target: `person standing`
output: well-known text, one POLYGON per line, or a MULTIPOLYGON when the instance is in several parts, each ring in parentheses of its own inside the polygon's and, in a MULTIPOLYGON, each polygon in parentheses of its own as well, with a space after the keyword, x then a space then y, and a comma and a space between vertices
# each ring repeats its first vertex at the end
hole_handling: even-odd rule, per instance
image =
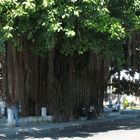
POLYGON ((19 103, 18 102, 14 102, 12 109, 13 109, 13 116, 15 120, 15 126, 18 127, 19 127, 19 103))

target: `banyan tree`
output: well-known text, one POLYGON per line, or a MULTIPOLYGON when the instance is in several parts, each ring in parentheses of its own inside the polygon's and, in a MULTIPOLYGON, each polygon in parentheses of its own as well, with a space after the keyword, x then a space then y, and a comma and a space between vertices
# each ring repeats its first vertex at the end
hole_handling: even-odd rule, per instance
POLYGON ((13 101, 18 101, 22 107, 22 115, 40 115, 40 108, 44 106, 47 107, 48 112, 56 117, 60 117, 67 120, 71 118, 78 117, 83 106, 88 107, 93 104, 96 109, 96 113, 100 113, 102 111, 104 94, 109 77, 109 69, 112 63, 119 69, 124 63, 124 54, 128 53, 130 49, 126 41, 131 37, 131 33, 139 30, 139 7, 137 1, 116 1, 110 0, 106 1, 102 0, 69 0, 66 2, 62 0, 2 0, 0 3, 0 15, 1 19, 0 24, 0 35, 2 75, 1 87, 3 98, 6 101, 7 105, 13 101))

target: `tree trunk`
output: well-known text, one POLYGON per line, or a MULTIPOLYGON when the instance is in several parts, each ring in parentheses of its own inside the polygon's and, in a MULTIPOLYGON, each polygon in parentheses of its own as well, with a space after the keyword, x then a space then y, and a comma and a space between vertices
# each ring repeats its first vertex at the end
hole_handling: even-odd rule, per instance
POLYGON ((109 61, 102 56, 89 52, 82 55, 66 56, 62 55, 55 49, 49 52, 46 57, 42 57, 32 54, 29 44, 24 36, 21 41, 22 43, 22 51, 18 51, 9 43, 7 44, 7 48, 6 52, 4 56, 4 64, 2 68, 3 72, 3 95, 5 98, 7 103, 17 99, 22 107, 22 115, 40 115, 41 107, 47 107, 47 112, 53 115, 56 120, 66 120, 72 119, 79 116, 81 110, 83 106, 88 107, 92 105, 96 106, 97 113, 101 112, 103 104, 104 90, 105 90, 108 77, 109 67, 109 61))

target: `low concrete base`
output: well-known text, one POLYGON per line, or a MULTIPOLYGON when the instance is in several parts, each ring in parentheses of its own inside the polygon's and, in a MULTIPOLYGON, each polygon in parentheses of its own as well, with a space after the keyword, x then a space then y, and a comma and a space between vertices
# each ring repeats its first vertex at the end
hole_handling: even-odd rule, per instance
POLYGON ((24 117, 20 117, 19 120, 20 125, 23 125, 31 123, 39 123, 48 122, 52 122, 53 121, 53 117, 50 115, 46 116, 43 116, 45 117, 39 116, 32 116, 24 117))
POLYGON ((104 116, 108 117, 107 116, 109 117, 110 115, 111 117, 114 116, 120 116, 121 112, 112 112, 108 113, 104 113, 104 116))
POLYGON ((140 116, 140 110, 123 110, 122 109, 121 114, 139 114, 140 116))

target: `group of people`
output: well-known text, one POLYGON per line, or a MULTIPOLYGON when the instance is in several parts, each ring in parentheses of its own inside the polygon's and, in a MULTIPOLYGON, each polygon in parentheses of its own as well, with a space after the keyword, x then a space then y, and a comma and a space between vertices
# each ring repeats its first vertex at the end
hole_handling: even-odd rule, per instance
POLYGON ((91 104, 88 108, 84 107, 82 109, 81 116, 83 117, 87 117, 87 119, 97 118, 96 117, 96 111, 94 106, 92 105, 91 104))

